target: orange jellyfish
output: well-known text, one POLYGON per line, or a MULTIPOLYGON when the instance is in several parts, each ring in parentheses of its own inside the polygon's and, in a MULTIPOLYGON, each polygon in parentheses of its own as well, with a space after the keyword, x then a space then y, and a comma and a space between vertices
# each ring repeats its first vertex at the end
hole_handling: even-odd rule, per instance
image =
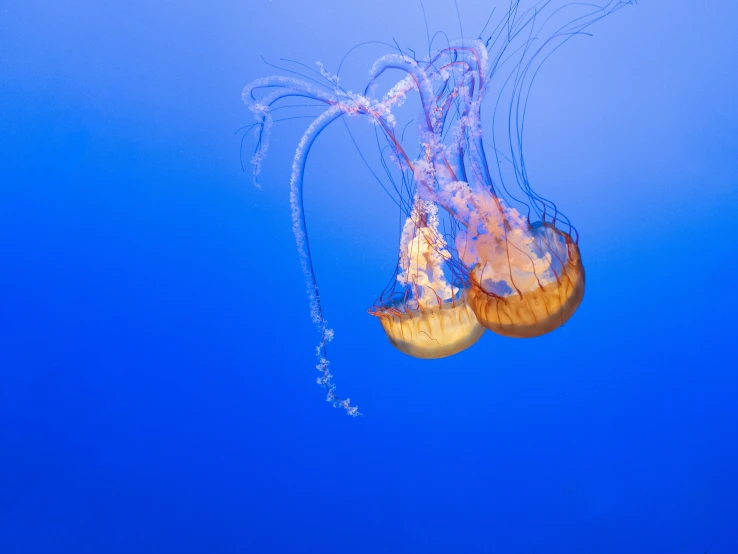
POLYGON ((451 356, 473 345, 486 330, 478 321, 467 301, 465 288, 453 285, 444 271, 453 257, 439 228, 438 208, 434 203, 416 198, 412 210, 405 222, 401 238, 396 284, 400 286, 401 295, 392 286, 392 295, 386 299, 382 297, 368 312, 378 318, 391 344, 401 351, 414 357, 430 359, 451 356))
POLYGON ((550 332, 564 324, 573 314, 583 298, 585 282, 584 270, 576 238, 547 221, 532 223, 513 208, 507 207, 500 199, 485 191, 474 192, 465 183, 457 183, 442 193, 448 204, 467 224, 458 232, 457 247, 461 261, 469 268, 469 303, 477 318, 486 328, 500 335, 519 338, 530 338, 550 332))

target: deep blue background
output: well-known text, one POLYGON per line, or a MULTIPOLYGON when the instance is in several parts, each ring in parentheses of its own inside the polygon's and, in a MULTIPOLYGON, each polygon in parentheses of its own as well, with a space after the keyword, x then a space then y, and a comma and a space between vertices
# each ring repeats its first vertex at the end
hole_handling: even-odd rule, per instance
MULTIPOLYGON (((533 90, 527 128, 527 159, 533 187, 556 201, 579 228, 588 281, 586 299, 570 324, 550 335, 525 342, 486 334, 475 347, 449 359, 427 362, 408 358, 389 346, 377 322, 364 312, 391 275, 397 238, 393 207, 370 177, 340 125, 320 138, 309 164, 307 209, 326 315, 337 334, 331 350, 338 389, 358 403, 366 417, 353 420, 324 402, 313 367, 317 335, 310 322, 289 218, 288 179, 292 153, 306 120, 277 127, 259 191, 240 167, 236 128, 252 121, 239 96, 246 81, 274 72, 259 59, 289 57, 334 68, 348 49, 361 40, 392 39, 423 51, 426 32, 415 0, 288 0, 229 2, 129 2, 5 0, 0 8, 0 553, 269 553, 276 552, 433 553, 738 553, 738 300, 735 216, 738 205, 738 120, 736 2, 644 1, 596 25, 594 38, 575 39, 548 62, 533 90)), ((458 22, 452 1, 425 0, 430 26, 457 35, 458 22)), ((477 33, 493 4, 458 0, 464 33, 477 33)), ((347 61, 347 79, 360 88, 374 52, 347 61)))

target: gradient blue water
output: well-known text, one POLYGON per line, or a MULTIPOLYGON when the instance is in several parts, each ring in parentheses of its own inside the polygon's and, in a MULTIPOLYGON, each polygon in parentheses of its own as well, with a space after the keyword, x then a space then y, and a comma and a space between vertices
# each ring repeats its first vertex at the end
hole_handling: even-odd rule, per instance
MULTIPOLYGON (((647 1, 617 13, 552 58, 536 83, 529 112, 526 149, 533 187, 556 200, 579 228, 588 281, 585 302, 569 324, 551 335, 525 342, 486 335, 475 347, 451 359, 427 362, 407 358, 388 345, 377 322, 364 312, 391 275, 397 238, 393 207, 369 176, 339 126, 321 138, 310 161, 307 208, 326 316, 337 334, 331 352, 339 393, 350 395, 366 415, 355 420, 328 406, 315 382, 313 349, 318 337, 310 322, 291 231, 287 196, 289 165, 302 124, 278 128, 258 191, 240 169, 236 128, 252 120, 239 98, 244 83, 273 71, 260 60, 287 57, 334 66, 357 41, 379 39, 424 49, 425 31, 418 3, 411 0, 192 2, 7 1, 0 14, 0 553, 268 553, 277 552, 704 553, 738 553, 738 388, 735 212, 738 207, 738 109, 735 102, 738 7, 733 2, 647 1)), ((425 0, 431 27, 459 34, 453 2, 425 0)), ((458 0, 464 32, 477 33, 492 4, 458 0)), ((349 59, 347 78, 366 79, 365 58, 349 59)))

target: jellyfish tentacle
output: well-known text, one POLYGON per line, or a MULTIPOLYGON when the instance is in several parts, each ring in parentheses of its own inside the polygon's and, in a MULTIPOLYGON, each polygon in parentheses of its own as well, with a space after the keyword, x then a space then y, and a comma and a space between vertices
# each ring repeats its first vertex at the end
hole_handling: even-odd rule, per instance
POLYGON ((327 344, 333 337, 333 330, 328 328, 324 317, 317 283, 312 262, 303 203, 303 190, 305 166, 309 152, 316 139, 325 128, 344 114, 344 106, 336 105, 325 111, 314 120, 301 138, 294 157, 290 182, 290 201, 293 224, 293 231, 310 304, 311 319, 318 329, 321 336, 316 352, 318 359, 317 369, 322 373, 317 382, 327 390, 327 400, 334 405, 343 407, 350 416, 359 416, 358 406, 351 406, 349 398, 341 399, 335 394, 335 388, 329 368, 330 363, 327 357, 327 344))
POLYGON ((253 113, 258 125, 256 148, 251 160, 254 184, 259 187, 258 178, 261 171, 261 165, 268 151, 272 124, 273 124, 272 109, 277 102, 290 97, 302 97, 328 104, 337 104, 337 97, 305 81, 293 77, 277 76, 271 76, 255 80, 245 86, 242 92, 242 99, 253 113), (255 97, 255 93, 264 89, 275 89, 259 100, 255 97))

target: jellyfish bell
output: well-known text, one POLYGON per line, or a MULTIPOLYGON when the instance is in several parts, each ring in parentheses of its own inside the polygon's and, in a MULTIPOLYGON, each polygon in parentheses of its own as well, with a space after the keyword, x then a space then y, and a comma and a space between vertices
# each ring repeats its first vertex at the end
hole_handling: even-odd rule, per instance
POLYGON ((390 343, 403 353, 419 358, 428 359, 448 357, 473 345, 486 330, 478 321, 467 301, 467 287, 452 285, 443 270, 452 260, 452 255, 444 238, 439 230, 438 209, 435 204, 416 197, 412 210, 405 222, 400 243, 399 261, 394 285, 399 285, 403 293, 399 295, 396 290, 389 300, 381 300, 368 311, 379 319, 390 343))
POLYGON ((446 194, 445 198, 466 226, 457 234, 457 248, 460 258, 469 269, 468 303, 480 323, 493 332, 507 337, 524 338, 535 337, 552 331, 561 326, 573 315, 584 297, 585 275, 577 242, 571 235, 549 222, 530 223, 517 211, 489 192, 473 192, 464 183, 457 185, 456 195, 446 194))
POLYGON ((484 265, 478 264, 470 274, 469 303, 477 318, 485 327, 500 335, 517 338, 531 338, 551 332, 566 323, 580 305, 584 294, 585 275, 578 246, 569 235, 552 226, 544 226, 549 235, 553 235, 553 239, 565 245, 564 253, 557 261, 558 269, 551 268, 542 275, 538 275, 532 264, 513 267, 510 282, 515 285, 524 279, 537 282, 529 288, 502 292, 493 292, 502 284, 508 284, 503 280, 496 280, 486 274, 484 265))
POLYGON ((403 303, 389 304, 374 309, 370 313, 378 317, 390 343, 401 352, 417 358, 428 359, 444 358, 462 351, 476 343, 485 331, 485 327, 480 324, 464 296, 420 309, 414 309, 403 303))

